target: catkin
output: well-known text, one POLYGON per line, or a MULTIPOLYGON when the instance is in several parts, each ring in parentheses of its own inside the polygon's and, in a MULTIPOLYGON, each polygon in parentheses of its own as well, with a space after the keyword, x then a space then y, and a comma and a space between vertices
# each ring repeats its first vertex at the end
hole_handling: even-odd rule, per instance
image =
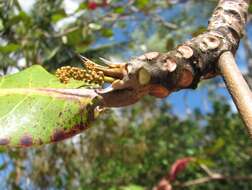
POLYGON ((58 69, 57 69, 55 74, 56 76, 60 81, 61 82, 67 84, 71 78, 72 79, 82 81, 83 81, 90 84, 95 84, 102 85, 104 82, 104 76, 103 72, 99 71, 96 71, 94 65, 92 64, 86 64, 85 67, 87 68, 83 69, 77 67, 65 66, 64 66, 58 69))

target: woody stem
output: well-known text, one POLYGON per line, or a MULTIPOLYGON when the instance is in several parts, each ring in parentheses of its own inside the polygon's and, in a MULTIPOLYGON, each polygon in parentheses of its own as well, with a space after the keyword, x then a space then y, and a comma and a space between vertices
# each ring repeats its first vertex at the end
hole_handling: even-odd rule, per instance
POLYGON ((252 138, 252 94, 246 82, 236 64, 233 54, 230 52, 224 52, 220 57, 219 61, 218 66, 225 81, 227 87, 239 112, 244 123, 248 131, 251 138, 252 138))

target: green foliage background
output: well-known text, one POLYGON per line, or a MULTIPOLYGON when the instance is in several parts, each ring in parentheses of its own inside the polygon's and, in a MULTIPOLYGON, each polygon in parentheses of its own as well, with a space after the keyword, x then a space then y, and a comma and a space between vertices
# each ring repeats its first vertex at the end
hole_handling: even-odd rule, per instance
MULTIPOLYGON (((173 114, 172 109, 167 100, 158 100, 148 97, 135 105, 127 108, 110 110, 103 114, 93 127, 77 137, 61 143, 32 149, 2 149, 0 153, 0 189, 84 189, 91 190, 106 189, 110 190, 125 189, 150 189, 166 174, 170 167, 177 159, 190 156, 197 158, 198 162, 191 165, 179 175, 174 184, 179 190, 178 184, 208 175, 200 168, 200 164, 204 164, 213 171, 229 176, 251 176, 252 164, 251 158, 252 152, 251 142, 237 114, 232 111, 227 101, 216 92, 218 80, 212 82, 208 82, 202 86, 209 87, 209 93, 212 103, 212 111, 204 114, 199 110, 194 110, 187 116, 185 112, 178 115, 173 114)), ((167 51, 186 39, 205 31, 206 21, 210 16, 217 1, 190 1, 184 4, 173 4, 168 1, 141 0, 129 1, 121 1, 113 0, 107 5, 91 9, 87 1, 80 1, 79 8, 74 12, 69 14, 65 11, 62 0, 36 0, 31 12, 25 12, 17 0, 0 1, 0 70, 3 75, 14 71, 21 70, 34 64, 40 64, 52 72, 57 68, 64 65, 81 65, 76 55, 80 53, 96 60, 99 56, 126 59, 130 56, 135 56, 147 51, 167 51), (74 17, 73 22, 58 28, 59 21, 68 17, 74 17), (171 21, 173 25, 166 24, 171 21)), ((252 181, 222 180, 191 186, 185 189, 252 189, 252 181)), ((252 55, 246 50, 246 59, 251 59, 252 55)))

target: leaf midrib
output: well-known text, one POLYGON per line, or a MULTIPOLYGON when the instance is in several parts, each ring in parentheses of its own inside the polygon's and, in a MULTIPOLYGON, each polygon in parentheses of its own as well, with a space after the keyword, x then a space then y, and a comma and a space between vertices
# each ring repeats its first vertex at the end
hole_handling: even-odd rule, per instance
POLYGON ((49 96, 51 97, 67 99, 73 99, 79 100, 85 98, 94 98, 99 95, 93 90, 91 89, 69 89, 49 88, 3 88, 1 89, 0 90, 0 96, 4 96, 16 94, 24 95, 29 96, 27 95, 32 95, 49 96))

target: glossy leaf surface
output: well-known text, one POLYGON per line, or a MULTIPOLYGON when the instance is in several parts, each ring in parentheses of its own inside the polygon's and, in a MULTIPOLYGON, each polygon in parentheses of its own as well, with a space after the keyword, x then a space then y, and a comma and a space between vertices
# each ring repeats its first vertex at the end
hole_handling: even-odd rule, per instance
POLYGON ((88 127, 89 120, 93 117, 93 109, 91 105, 96 95, 93 89, 88 89, 93 86, 85 84, 81 81, 71 81, 67 84, 60 83, 56 77, 45 70, 40 66, 34 66, 19 73, 0 78, 0 145, 3 145, 19 147, 26 147, 34 145, 39 145, 47 143, 54 142, 65 139, 79 133, 88 127))

